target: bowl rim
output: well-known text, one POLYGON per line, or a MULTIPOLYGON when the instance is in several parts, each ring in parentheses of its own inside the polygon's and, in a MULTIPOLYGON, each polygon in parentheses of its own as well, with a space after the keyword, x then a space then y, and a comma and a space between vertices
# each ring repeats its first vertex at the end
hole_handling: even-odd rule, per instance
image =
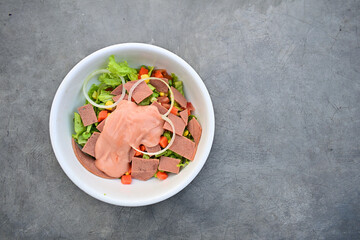
POLYGON ((58 162, 65 173, 73 183, 86 193, 98 200, 115 205, 131 207, 151 205, 167 199, 175 195, 189 185, 198 174, 203 167, 209 155, 213 142, 215 130, 215 119, 213 105, 208 91, 204 83, 196 71, 183 59, 170 51, 158 46, 142 43, 121 43, 102 48, 92 53, 81 60, 69 71, 60 84, 55 94, 51 107, 49 121, 49 133, 52 147, 58 162), (66 82, 70 81, 76 73, 78 68, 79 70, 88 63, 91 59, 95 58, 103 52, 111 50, 115 51, 115 50, 120 48, 138 48, 151 49, 161 53, 175 60, 185 68, 192 75, 203 92, 205 100, 208 104, 207 107, 210 111, 209 118, 205 120, 208 121, 209 127, 206 147, 202 156, 200 159, 201 161, 193 171, 191 175, 174 188, 162 195, 142 201, 131 202, 112 198, 98 193, 90 187, 87 186, 74 176, 70 170, 71 166, 69 166, 59 159, 63 158, 62 154, 56 145, 56 132, 55 121, 56 111, 55 109, 59 104, 61 100, 59 95, 66 90, 65 88, 66 82))

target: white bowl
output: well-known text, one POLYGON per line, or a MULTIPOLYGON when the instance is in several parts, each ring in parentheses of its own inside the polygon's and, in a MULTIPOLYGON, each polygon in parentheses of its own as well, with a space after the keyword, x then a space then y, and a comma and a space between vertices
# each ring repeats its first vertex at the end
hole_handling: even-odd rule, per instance
POLYGON ((208 157, 213 141, 215 126, 213 106, 208 92, 201 78, 190 65, 172 52, 156 46, 138 43, 125 43, 107 47, 97 51, 80 61, 66 76, 59 87, 53 101, 50 116, 50 136, 53 149, 60 165, 69 178, 81 189, 95 198, 108 203, 123 206, 142 206, 157 203, 174 195, 186 187, 196 176, 202 168, 208 157), (142 65, 147 65, 165 69, 170 73, 175 73, 184 83, 184 89, 187 100, 191 102, 196 109, 195 113, 203 129, 201 139, 194 160, 177 175, 171 174, 164 182, 154 178, 147 181, 133 180, 132 185, 122 185, 119 179, 113 180, 104 179, 94 175, 85 169, 78 161, 73 151, 71 143, 71 135, 73 131, 73 114, 77 108, 85 103, 85 99, 81 92, 81 88, 84 80, 92 71, 106 67, 110 55, 114 55, 118 61, 126 60, 130 66, 135 67, 142 65))

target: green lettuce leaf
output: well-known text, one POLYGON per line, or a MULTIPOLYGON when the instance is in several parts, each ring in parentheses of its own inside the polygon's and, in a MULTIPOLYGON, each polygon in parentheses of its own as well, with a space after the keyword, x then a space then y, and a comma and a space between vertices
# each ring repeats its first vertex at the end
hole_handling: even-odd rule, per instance
POLYGON ((169 131, 165 131, 163 135, 167 138, 167 139, 169 143, 170 141, 172 137, 171 138, 171 133, 169 131))
POLYGON ((148 75, 150 78, 153 70, 154 70, 154 66, 150 66, 148 67, 147 67, 149 71, 148 74, 148 75))
POLYGON ((97 79, 101 82, 112 87, 116 87, 120 85, 122 83, 120 78, 117 75, 113 74, 109 74, 103 73, 105 74, 99 75, 101 76, 97 79))
POLYGON ((177 81, 175 82, 174 83, 174 87, 184 96, 183 86, 183 82, 181 81, 177 81))
POLYGON ((95 100, 97 99, 97 95, 96 93, 96 98, 93 97, 94 92, 96 92, 99 88, 100 87, 95 84, 92 84, 92 85, 89 91, 88 90, 88 95, 91 99, 95 100))
POLYGON ((137 70, 129 67, 127 62, 126 61, 118 63, 115 60, 114 54, 109 57, 108 70, 115 75, 126 76, 132 81, 134 81, 138 79, 137 72, 137 70))
POLYGON ((86 140, 89 139, 92 134, 89 132, 83 132, 81 136, 86 140))
POLYGON ((184 167, 190 163, 190 161, 186 159, 185 160, 185 161, 178 164, 177 167, 184 167))
POLYGON ((105 103, 105 102, 113 99, 111 98, 115 96, 111 94, 110 95, 110 91, 102 90, 101 90, 99 95, 98 96, 98 100, 105 103))
MULTIPOLYGON (((179 80, 177 76, 173 73, 171 73, 172 78, 171 85, 172 85, 183 95, 184 95, 183 86, 183 82, 179 80)), ((170 80, 169 83, 170 85, 170 80)))
POLYGON ((82 145, 83 146, 86 144, 87 140, 88 139, 86 139, 81 135, 80 135, 77 140, 78 144, 82 145))
POLYGON ((77 140, 80 134, 84 132, 86 129, 86 128, 83 124, 81 118, 79 114, 75 112, 74 115, 74 129, 76 134, 72 134, 73 138, 77 140))

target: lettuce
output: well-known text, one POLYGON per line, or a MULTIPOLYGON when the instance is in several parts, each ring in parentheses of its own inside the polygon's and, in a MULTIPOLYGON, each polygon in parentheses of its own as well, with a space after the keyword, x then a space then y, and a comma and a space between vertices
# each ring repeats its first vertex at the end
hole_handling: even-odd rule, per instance
POLYGON ((190 163, 190 161, 186 159, 184 160, 186 161, 183 161, 176 166, 178 167, 184 167, 190 163))
POLYGON ((97 79, 101 82, 112 87, 114 87, 119 86, 122 82, 120 78, 114 74, 107 74, 105 73, 103 74, 97 79))
POLYGON ((92 85, 89 91, 88 90, 88 95, 91 99, 95 100, 97 100, 93 98, 93 93, 97 91, 99 88, 100 87, 95 84, 92 84, 92 85))
POLYGON ((109 58, 108 68, 107 69, 112 73, 116 75, 125 76, 126 76, 132 81, 134 81, 138 79, 137 70, 129 67, 127 62, 126 61, 118 63, 115 60, 114 54, 113 56, 112 54, 109 58))
POLYGON ((171 138, 171 133, 169 131, 165 131, 163 135, 167 138, 168 141, 170 141, 172 137, 171 138))
POLYGON ((102 90, 101 89, 100 93, 97 98, 98 98, 98 100, 105 103, 105 102, 113 99, 111 98, 115 96, 111 94, 110 95, 110 91, 102 90))
POLYGON ((150 66, 148 67, 147 67, 149 71, 148 74, 148 75, 150 78, 153 70, 154 70, 154 66, 150 66))
POLYGON ((78 140, 80 134, 82 134, 86 129, 86 128, 83 124, 81 118, 79 114, 75 112, 74 115, 74 129, 76 134, 73 134, 72 137, 77 140, 78 140))
POLYGON ((181 81, 177 81, 175 82, 174 83, 174 87, 184 96, 183 86, 183 82, 181 81))
MULTIPOLYGON (((172 85, 184 96, 183 86, 183 82, 177 79, 179 78, 173 73, 171 73, 172 80, 171 85, 172 85)), ((170 84, 170 81, 169 82, 170 84)))

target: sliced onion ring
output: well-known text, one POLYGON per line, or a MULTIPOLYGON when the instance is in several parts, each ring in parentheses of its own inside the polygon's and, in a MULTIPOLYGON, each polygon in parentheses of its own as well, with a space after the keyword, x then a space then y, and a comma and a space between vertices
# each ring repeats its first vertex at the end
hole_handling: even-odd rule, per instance
POLYGON ((131 99, 133 92, 138 85, 142 82, 149 79, 158 80, 163 82, 168 88, 170 92, 170 98, 171 104, 169 109, 165 114, 161 115, 162 119, 169 123, 172 128, 172 129, 173 132, 172 137, 169 143, 165 148, 160 151, 152 153, 142 151, 133 146, 131 146, 133 149, 143 154, 145 154, 151 156, 161 154, 168 150, 169 148, 173 143, 175 139, 176 134, 175 133, 175 128, 171 120, 167 117, 173 107, 174 103, 174 98, 173 93, 170 87, 163 79, 154 77, 148 77, 150 78, 141 79, 136 82, 132 87, 129 92, 128 99, 128 101, 131 101, 131 99))
POLYGON ((169 110, 164 114, 161 116, 168 116, 172 109, 174 105, 174 98, 173 93, 170 87, 163 79, 155 77, 148 77, 150 78, 146 78, 138 80, 137 81, 132 87, 129 92, 128 99, 128 101, 131 101, 131 99, 133 92, 138 85, 142 82, 146 80, 158 80, 164 83, 168 88, 170 92, 170 100, 171 104, 169 110))
POLYGON ((86 88, 87 85, 90 80, 91 79, 95 76, 99 74, 107 73, 111 73, 109 70, 105 69, 101 69, 91 73, 86 79, 83 84, 83 93, 88 102, 92 105, 99 108, 112 108, 116 106, 124 98, 125 94, 125 87, 124 89, 125 82, 124 78, 121 76, 119 76, 122 82, 122 93, 118 101, 117 101, 113 104, 108 106, 104 105, 101 105, 96 103, 88 96, 86 88))
POLYGON ((143 154, 145 154, 151 156, 161 154, 165 152, 165 151, 169 149, 169 148, 173 143, 175 139, 176 134, 175 133, 175 128, 171 120, 167 117, 163 115, 162 114, 162 119, 169 123, 172 128, 173 132, 172 137, 168 145, 163 149, 157 152, 152 153, 146 152, 144 152, 140 150, 133 146, 131 146, 133 149, 143 154))

